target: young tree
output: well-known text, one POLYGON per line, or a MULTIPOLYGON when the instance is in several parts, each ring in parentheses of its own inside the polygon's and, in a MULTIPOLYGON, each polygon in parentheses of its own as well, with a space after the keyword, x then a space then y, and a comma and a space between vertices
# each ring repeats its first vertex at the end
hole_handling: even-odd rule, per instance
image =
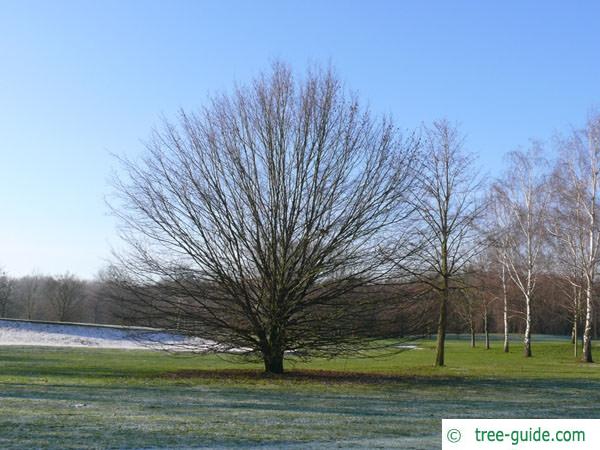
POLYGON ((509 267, 508 250, 511 242, 510 237, 511 211, 506 207, 503 196, 503 192, 496 189, 493 185, 489 194, 488 203, 488 207, 486 211, 486 234, 490 249, 490 260, 493 261, 492 270, 496 275, 500 283, 500 296, 502 300, 503 344, 503 351, 508 354, 510 346, 509 340, 510 336, 509 329, 509 267))
POLYGON ((493 188, 495 196, 498 202, 497 227, 501 236, 501 258, 507 268, 511 278, 523 296, 525 303, 525 316, 524 353, 527 358, 532 355, 531 346, 532 304, 537 278, 541 270, 541 254, 546 241, 545 225, 549 196, 546 173, 543 172, 544 164, 539 146, 535 145, 527 152, 515 151, 508 155, 509 166, 504 177, 496 182, 493 188))
POLYGON ((506 270, 506 261, 505 256, 503 253, 500 257, 500 279, 502 292, 503 312, 503 351, 508 354, 510 345, 509 342, 509 318, 508 295, 507 279, 506 270))
POLYGON ((418 189, 414 190, 413 201, 420 217, 421 225, 418 232, 420 245, 417 263, 410 269, 419 280, 439 295, 439 311, 437 323, 437 345, 435 366, 443 366, 445 361, 445 341, 447 326, 448 303, 452 292, 464 287, 459 276, 474 256, 483 248, 476 224, 483 211, 483 204, 479 197, 482 186, 482 180, 475 169, 473 156, 464 150, 464 139, 456 128, 445 120, 439 120, 424 129, 424 162, 418 174, 418 189))
POLYGON ((483 324, 484 342, 485 349, 490 349, 490 337, 489 337, 491 317, 491 307, 493 302, 498 298, 496 294, 496 285, 493 268, 494 264, 493 258, 490 251, 485 251, 476 256, 469 268, 464 280, 465 287, 461 292, 462 301, 459 303, 458 312, 468 326, 471 336, 471 347, 475 347, 476 343, 476 335, 477 323, 482 319, 483 324))
MULTIPOLYGON (((501 297, 498 296, 498 282, 495 271, 496 267, 495 261, 489 257, 489 254, 485 256, 488 258, 484 266, 484 270, 480 273, 481 299, 483 322, 483 328, 485 343, 485 350, 490 349, 490 332, 495 322, 493 312, 494 305, 501 297)), ((505 338, 505 345, 506 343, 506 336, 505 338)))
POLYGON ((412 207, 408 201, 418 157, 415 143, 402 140, 390 121, 376 119, 351 96, 347 95, 332 70, 315 70, 299 81, 284 64, 275 64, 271 73, 258 78, 249 86, 237 88, 233 94, 218 96, 197 114, 181 113, 178 126, 169 122, 152 136, 143 162, 124 161, 125 179, 115 183, 122 203, 113 209, 122 222, 124 238, 130 251, 119 255, 111 273, 120 292, 129 292, 125 305, 130 318, 206 339, 219 351, 243 351, 263 359, 266 372, 282 373, 285 352, 301 356, 338 354, 361 344, 357 341, 364 333, 361 317, 373 314, 372 295, 360 295, 384 279, 391 268, 383 257, 411 218, 412 207))
POLYGON ((593 294, 595 277, 600 259, 600 228, 598 216, 598 210, 600 198, 599 188, 600 160, 600 116, 592 116, 588 121, 586 128, 575 132, 567 138, 560 141, 560 155, 554 174, 554 185, 557 199, 555 211, 554 234, 562 245, 562 259, 574 289, 573 293, 574 327, 576 329, 578 310, 578 288, 583 291, 585 302, 585 320, 583 334, 583 362, 593 362, 592 351, 593 294))
POLYGON ((476 346, 476 321, 477 311, 480 307, 478 300, 477 293, 472 290, 464 289, 458 310, 459 314, 469 329, 470 339, 470 346, 475 349, 476 346))

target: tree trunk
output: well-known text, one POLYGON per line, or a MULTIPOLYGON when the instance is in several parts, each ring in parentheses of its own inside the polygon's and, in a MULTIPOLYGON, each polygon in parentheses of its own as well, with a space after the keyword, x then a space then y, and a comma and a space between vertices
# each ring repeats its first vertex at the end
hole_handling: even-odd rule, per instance
POLYGON ((441 298, 440 311, 437 334, 437 349, 436 353, 435 366, 443 366, 444 364, 445 337, 446 333, 447 312, 448 290, 444 289, 441 294, 441 298))
POLYGON ((508 299, 506 283, 505 272, 505 267, 503 263, 502 268, 502 278, 503 300, 503 316, 504 334, 503 351, 507 354, 509 351, 509 334, 508 311, 508 299))
POLYGON ((573 321, 572 338, 572 342, 574 349, 574 356, 577 357, 578 355, 578 336, 579 332, 578 328, 579 316, 579 292, 581 291, 574 287, 574 308, 573 321))
POLYGON ((577 321, 578 321, 577 315, 575 315, 573 326, 572 335, 572 342, 574 349, 574 356, 577 357, 578 355, 578 325, 577 321))
POLYGON ((277 374, 282 374, 284 371, 283 367, 284 355, 282 336, 280 328, 275 325, 273 325, 270 331, 266 336, 262 344, 262 353, 265 370, 266 373, 277 374))
POLYGON ((505 311, 504 316, 504 332, 503 351, 508 354, 510 345, 509 343, 508 322, 507 318, 507 314, 505 311))
POLYGON ((283 351, 268 345, 262 352, 264 365, 265 369, 265 373, 278 374, 282 374, 284 371, 283 367, 284 353, 283 351))
POLYGON ((436 353, 435 366, 444 366, 445 360, 445 342, 447 323, 447 310, 450 290, 449 285, 448 262, 448 251, 447 246, 448 242, 446 226, 442 233, 443 238, 441 245, 441 268, 440 273, 442 277, 441 301, 437 334, 437 348, 436 353))
POLYGON ((266 373, 277 374, 283 374, 283 352, 278 353, 280 354, 263 355, 264 364, 266 373))
POLYGON ((490 349, 489 327, 488 314, 487 305, 485 306, 484 317, 484 323, 485 343, 485 349, 488 350, 490 349))
POLYGON ((470 344, 471 348, 475 348, 476 344, 476 340, 475 333, 474 325, 471 320, 470 327, 470 344))
POLYGON ((593 314, 592 305, 592 287, 591 282, 589 279, 586 288, 586 310, 584 330, 583 337, 583 353, 582 360, 589 363, 593 362, 592 353, 592 312, 593 314))
POLYGON ((524 338, 524 357, 532 357, 531 342, 531 300, 530 296, 526 296, 526 326, 524 338))
POLYGON ((473 310, 470 303, 468 305, 469 320, 470 340, 470 344, 471 348, 475 348, 476 344, 475 327, 475 323, 473 315, 473 310))

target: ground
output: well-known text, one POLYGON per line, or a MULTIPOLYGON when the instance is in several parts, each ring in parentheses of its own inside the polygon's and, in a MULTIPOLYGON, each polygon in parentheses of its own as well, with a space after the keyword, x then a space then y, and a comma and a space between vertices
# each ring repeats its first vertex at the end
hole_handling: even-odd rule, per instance
POLYGON ((382 448, 431 449, 440 447, 440 418, 600 417, 600 366, 582 364, 573 358, 568 342, 550 340, 534 345, 534 358, 528 359, 521 357, 521 349, 515 346, 509 355, 502 353, 498 342, 489 352, 482 348, 470 349, 465 341, 449 341, 447 352, 447 368, 433 368, 433 341, 418 342, 418 348, 383 358, 320 360, 304 363, 288 364, 289 376, 266 378, 259 375, 260 365, 212 356, 175 355, 157 351, 72 348, 0 347, 0 448, 232 448, 244 446, 267 448, 382 448))

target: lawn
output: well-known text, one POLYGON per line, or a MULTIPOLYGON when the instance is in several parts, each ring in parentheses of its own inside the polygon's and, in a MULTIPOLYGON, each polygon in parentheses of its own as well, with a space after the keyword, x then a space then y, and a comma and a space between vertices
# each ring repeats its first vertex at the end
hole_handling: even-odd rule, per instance
POLYGON ((0 448, 232 448, 243 446, 270 448, 385 448, 430 449, 440 446, 440 418, 465 417, 498 418, 539 417, 600 417, 600 365, 583 365, 573 358, 570 345, 564 341, 547 341, 534 346, 534 358, 524 359, 516 344, 510 354, 501 353, 499 342, 489 352, 481 348, 470 349, 465 341, 449 341, 446 368, 432 368, 433 342, 423 340, 417 349, 379 358, 320 360, 288 363, 290 376, 267 378, 256 375, 261 366, 211 355, 193 356, 133 350, 66 349, 30 347, 0 347, 0 448), (325 371, 336 371, 336 377, 326 376, 325 371))

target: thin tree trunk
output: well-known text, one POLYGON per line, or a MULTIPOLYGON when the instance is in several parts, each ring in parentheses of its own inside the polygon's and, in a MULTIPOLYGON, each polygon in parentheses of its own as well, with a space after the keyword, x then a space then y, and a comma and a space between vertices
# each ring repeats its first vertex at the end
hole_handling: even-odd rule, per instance
POLYGON ((578 355, 578 326, 577 322, 578 320, 577 315, 576 313, 573 326, 572 335, 572 341, 574 349, 574 356, 577 357, 578 355))
MULTIPOLYGON (((447 319, 447 313, 448 291, 447 289, 444 289, 441 294, 441 298, 439 320, 438 324, 437 337, 437 349, 436 353, 435 366, 444 366, 445 346, 446 325, 447 319)), ((445 285, 447 282, 445 279, 445 285)))
POLYGON ((583 337, 583 353, 582 360, 589 363, 593 362, 592 353, 592 312, 593 314, 592 285, 591 281, 588 277, 586 289, 586 311, 584 328, 583 337))
POLYGON ((573 321, 572 338, 572 342, 574 349, 574 356, 577 357, 578 355, 578 337, 579 307, 579 298, 580 292, 575 285, 574 288, 574 308, 573 321))
POLYGON ((473 322, 473 320, 471 320, 470 325, 470 344, 471 348, 475 348, 476 344, 475 330, 473 322))
POLYGON ((508 301, 506 281, 505 267, 502 263, 502 272, 501 276, 502 280, 503 298, 503 313, 504 331, 504 335, 503 350, 505 353, 509 353, 509 334, 508 311, 508 301))
POLYGON ((449 298, 449 286, 448 267, 447 238, 447 234, 444 230, 443 235, 444 237, 441 244, 441 268, 440 272, 442 277, 441 301, 437 334, 437 349, 436 353, 435 366, 444 366, 445 348, 445 341, 447 325, 447 310, 449 298))
POLYGON ((598 172, 599 168, 597 157, 598 148, 596 148, 598 136, 593 137, 591 132, 588 133, 589 147, 591 154, 592 166, 591 189, 591 196, 589 210, 588 253, 588 261, 586 273, 586 304, 585 321, 583 333, 583 338, 582 361, 589 363, 593 363, 592 350, 593 291, 594 276, 597 269, 597 259, 598 252, 596 212, 598 172))
POLYGON ((529 294, 526 298, 526 327, 524 337, 524 357, 532 357, 531 342, 531 300, 529 294))
POLYGON ((490 349, 489 327, 488 312, 487 305, 484 305, 484 323, 485 343, 485 349, 488 350, 490 349))

